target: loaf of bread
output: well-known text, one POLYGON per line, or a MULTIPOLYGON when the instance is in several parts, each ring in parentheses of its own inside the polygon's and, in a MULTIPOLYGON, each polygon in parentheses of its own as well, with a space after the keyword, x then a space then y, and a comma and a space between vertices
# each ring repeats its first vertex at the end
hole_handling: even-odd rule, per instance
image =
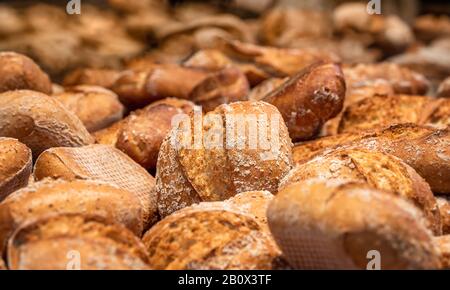
POLYGON ((83 123, 89 132, 94 132, 107 127, 116 122, 122 119, 124 112, 124 106, 120 103, 116 94, 102 87, 82 85, 83 86, 78 86, 67 88, 62 92, 54 94, 52 95, 66 107, 66 108, 77 116, 83 123))
POLYGON ((0 205, 0 214, 3 218, 0 233, 0 244, 4 245, 10 236, 17 227, 27 221, 32 220, 51 213, 63 214, 64 213, 72 213, 89 214, 101 216, 125 226, 136 235, 141 236, 143 229, 143 214, 140 201, 134 193, 121 189, 117 187, 103 182, 78 180, 74 181, 50 180, 44 180, 17 191, 8 196, 0 205))
POLYGON ((18 90, 0 94, 0 136, 15 138, 29 147, 32 151, 34 157, 37 157, 40 153, 49 148, 56 147, 74 147, 87 145, 93 142, 93 139, 80 120, 74 114, 70 112, 57 100, 44 94, 32 91, 24 90, 18 90))
POLYGON ((221 105, 203 117, 197 114, 183 120, 173 128, 161 146, 158 159, 156 179, 156 190, 158 194, 158 206, 160 215, 164 217, 179 209, 201 201, 213 201, 224 200, 244 191, 266 190, 276 194, 279 182, 291 168, 291 141, 286 127, 277 109, 273 106, 263 102, 238 102, 227 105, 221 105))
POLYGON ((420 210, 404 199, 372 188, 363 184, 345 182, 341 180, 310 180, 291 184, 281 190, 270 204, 267 215, 270 229, 274 237, 290 265, 299 269, 366 269, 369 265, 368 255, 375 250, 380 256, 381 269, 435 269, 440 267, 439 252, 433 242, 431 232, 427 229, 425 220, 420 210))
POLYGON ((65 76, 63 81, 63 85, 68 87, 81 85, 98 86, 110 89, 121 75, 121 72, 117 70, 107 69, 100 69, 80 68, 72 71, 65 76))
POLYGON ((76 148, 52 148, 42 153, 36 161, 34 168, 34 176, 36 180, 41 180, 48 177, 56 179, 73 180, 79 179, 86 180, 99 180, 116 186, 133 193, 140 200, 143 214, 144 228, 154 223, 158 219, 157 210, 157 199, 154 190, 155 181, 153 177, 143 168, 126 155, 119 150, 107 145, 92 145, 76 148))
POLYGON ((253 101, 260 101, 264 99, 264 97, 273 91, 280 86, 290 78, 287 77, 285 78, 271 78, 266 80, 262 82, 256 86, 250 91, 248 96, 248 100, 253 101))
POLYGON ((26 56, 12 52, 0 52, 0 93, 15 90, 31 90, 41 92, 46 94, 50 94, 52 90, 52 84, 47 74, 41 70, 41 68, 32 60, 26 56))
POLYGON ((443 235, 449 235, 450 233, 450 201, 448 197, 443 196, 439 196, 437 197, 436 198, 437 204, 440 212, 442 227, 443 235))
POLYGON ((341 179, 354 182, 365 183, 378 190, 389 192, 407 199, 413 202, 416 206, 422 210, 424 215, 428 222, 428 226, 436 236, 442 234, 442 227, 440 213, 434 196, 428 184, 417 174, 415 170, 398 158, 388 154, 360 149, 342 149, 335 150, 327 154, 317 156, 309 161, 299 165, 292 170, 282 181, 280 185, 281 190, 285 187, 296 182, 301 182, 310 179, 341 179))
POLYGON ((358 131, 387 126, 392 124, 407 123, 415 123, 421 125, 429 125, 438 128, 446 128, 450 123, 450 100, 446 99, 434 99, 429 97, 401 95, 395 95, 391 96, 376 96, 364 99, 347 107, 343 113, 338 130, 339 133, 358 131))
POLYGON ((339 65, 331 63, 324 64, 321 63, 312 65, 292 77, 286 82, 263 98, 263 101, 267 102, 276 106, 282 115, 289 130, 290 136, 293 141, 307 140, 317 136, 325 122, 334 117, 341 111, 344 101, 346 88, 343 74, 339 65))
POLYGON ((434 241, 438 248, 440 252, 441 262, 443 270, 444 269, 450 269, 450 235, 444 235, 446 236, 434 237, 434 241))
POLYGON ((65 214, 63 215, 52 215, 29 221, 19 227, 9 241, 7 253, 8 267, 14 270, 42 270, 46 269, 59 270, 137 270, 150 269, 148 256, 143 245, 137 237, 123 226, 95 216, 74 214, 65 214))
POLYGON ((441 83, 438 88, 437 93, 437 97, 446 98, 450 98, 450 77, 441 82, 441 83))
POLYGON ((280 254, 278 249, 273 243, 269 235, 262 231, 257 221, 250 216, 228 210, 224 208, 192 208, 188 207, 176 212, 165 218, 150 229, 144 236, 143 241, 150 255, 150 264, 156 269, 168 269, 187 270, 191 269, 204 270, 231 270, 235 269, 262 270, 272 269, 272 263, 280 254))
POLYGON ((32 154, 29 148, 15 139, 0 137, 0 202, 11 193, 20 188, 26 186, 31 175, 32 165, 32 154))

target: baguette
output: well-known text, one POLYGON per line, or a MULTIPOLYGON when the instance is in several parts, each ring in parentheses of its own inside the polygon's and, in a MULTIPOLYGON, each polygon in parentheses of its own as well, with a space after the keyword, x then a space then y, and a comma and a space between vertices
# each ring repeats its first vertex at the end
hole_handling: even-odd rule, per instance
POLYGON ((273 261, 278 257, 280 253, 267 234, 262 231, 258 223, 250 216, 224 209, 192 208, 185 208, 165 218, 149 230, 144 236, 143 241, 149 253, 151 265, 156 269, 167 269, 188 270, 192 269, 203 270, 230 270, 234 269, 263 270, 271 269, 273 261))
POLYGON ((11 193, 18 189, 27 185, 31 175, 32 165, 32 154, 29 148, 15 139, 0 137, 0 202, 11 193))
POLYGON ((7 255, 9 269, 18 270, 61 270, 72 269, 95 270, 116 270, 149 269, 148 256, 140 240, 124 227, 99 217, 75 214, 45 216, 28 222, 19 227, 9 241, 7 255))
POLYGON ((141 236, 143 229, 143 218, 140 200, 133 193, 99 181, 85 181, 81 180, 73 181, 60 181, 44 180, 17 191, 12 194, 0 204, 0 216, 8 218, 3 219, 0 234, 0 241, 3 249, 8 239, 14 231, 23 223, 27 221, 36 219, 49 213, 61 214, 66 213, 85 213, 102 216, 110 220, 124 225, 137 236, 141 236))
POLYGON ((62 179, 71 181, 79 179, 84 180, 96 180, 105 182, 111 184, 135 194, 140 201, 143 214, 144 228, 154 223, 158 218, 156 200, 156 194, 154 191, 155 182, 153 177, 144 169, 122 152, 110 146, 104 145, 91 145, 78 148, 52 148, 42 153, 36 161, 34 168, 34 177, 38 181, 48 177, 56 179, 62 179))
POLYGON ((443 270, 444 269, 450 269, 450 235, 444 235, 446 236, 434 237, 434 240, 436 244, 439 249, 441 257, 441 262, 443 270))
POLYGON ((437 93, 437 97, 444 98, 450 98, 450 76, 443 81, 441 83, 438 88, 437 93))
POLYGON ((270 230, 290 265, 299 269, 365 269, 369 262, 366 257, 370 251, 376 250, 381 256, 381 269, 435 269, 440 267, 439 254, 438 250, 433 243, 431 232, 427 229, 425 220, 422 215, 421 211, 404 199, 380 191, 363 184, 345 182, 341 180, 310 180, 300 183, 294 183, 282 189, 270 204, 267 213, 270 230))
POLYGON ((89 132, 94 132, 107 127, 113 123, 122 119, 124 112, 124 107, 119 101, 117 95, 111 91, 97 86, 77 86, 65 89, 65 91, 60 93, 55 94, 52 96, 59 101, 70 111, 79 117, 89 132))
POLYGON ((449 235, 450 233, 450 201, 448 197, 442 196, 436 197, 437 204, 440 212, 440 213, 442 225, 443 235, 449 235))
POLYGON ((50 94, 52 90, 52 84, 47 74, 41 70, 41 68, 31 59, 23 55, 12 52, 0 52, 0 93, 15 90, 32 90, 48 94, 50 94))
POLYGON ((161 145, 157 164, 156 183, 156 190, 159 196, 158 203, 159 213, 164 217, 179 209, 201 201, 215 201, 224 200, 241 192, 250 191, 265 190, 275 193, 280 179, 291 169, 291 143, 287 130, 277 109, 273 106, 263 102, 238 102, 227 105, 221 105, 203 117, 194 115, 190 118, 185 119, 173 128, 161 145), (253 144, 252 140, 256 142, 251 133, 257 133, 259 138, 269 138, 263 143, 253 144), (263 137, 264 132, 269 132, 269 122, 277 128, 263 137), (200 136, 205 136, 204 142, 191 144, 200 136), (194 126, 194 140, 189 132, 192 125, 194 126), (241 118, 257 117, 250 124, 249 119, 241 120, 241 118), (239 126, 243 126, 245 130, 239 134, 239 126), (257 128, 246 128, 253 123, 257 128), (267 140, 270 144, 264 144, 267 140))
POLYGON ((345 92, 346 88, 343 74, 338 64, 326 63, 328 64, 316 64, 309 67, 300 72, 265 97, 263 101, 270 103, 277 107, 282 115, 289 130, 290 136, 293 141, 307 140, 311 139, 317 135, 326 121, 336 116, 342 109, 345 97, 345 92))
POLYGON ((29 147, 33 153, 33 157, 37 157, 42 152, 49 148, 56 147, 73 147, 87 145, 92 143, 93 139, 80 120, 74 114, 70 112, 57 100, 46 95, 37 92, 24 90, 19 90, 0 94, 0 136, 15 138, 29 147))
POLYGON ((63 84, 64 86, 69 87, 81 85, 98 86, 110 89, 114 84, 121 76, 121 72, 116 70, 106 69, 96 69, 85 68, 81 69, 77 69, 69 73, 64 77, 63 84))
POLYGON ((442 235, 442 228, 440 212, 432 192, 428 184, 415 171, 415 170, 396 157, 386 154, 367 150, 355 149, 342 149, 333 151, 327 154, 317 156, 309 161, 296 167, 284 178, 280 184, 280 190, 293 183, 304 181, 310 179, 342 179, 362 183, 366 183, 375 189, 388 192, 409 200, 422 210, 430 228, 435 235, 442 235))

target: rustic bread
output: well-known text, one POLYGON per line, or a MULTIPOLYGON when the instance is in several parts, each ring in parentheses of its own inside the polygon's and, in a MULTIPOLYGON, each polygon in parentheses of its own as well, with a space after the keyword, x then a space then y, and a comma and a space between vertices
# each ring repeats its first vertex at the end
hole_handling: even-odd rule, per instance
POLYGON ((74 114, 70 112, 57 100, 41 93, 25 90, 18 90, 4 93, 0 95, 0 136, 16 138, 31 149, 35 158, 45 150, 52 147, 73 147, 86 145, 92 143, 93 139, 81 122, 74 114))
POLYGON ((436 199, 437 203, 440 213, 442 225, 443 235, 447 235, 450 234, 450 201, 448 197, 442 196, 437 196, 436 199))
POLYGON ((18 189, 27 185, 31 175, 32 165, 32 154, 29 148, 15 139, 0 137, 0 202, 11 193, 18 189))
POLYGON ((127 190, 135 194, 141 202, 144 224, 144 228, 154 223, 157 219, 157 207, 156 194, 154 191, 155 182, 153 177, 143 168, 126 155, 113 147, 105 145, 92 145, 78 148, 52 148, 42 153, 36 161, 34 169, 34 175, 36 180, 41 180, 47 177, 56 179, 73 180, 79 179, 86 180, 99 180, 116 186, 122 189, 127 190))
POLYGON ((162 144, 158 158, 156 180, 156 189, 159 195, 158 206, 160 215, 165 216, 176 210, 201 201, 213 201, 224 200, 241 192, 259 190, 265 190, 275 193, 280 179, 291 169, 291 143, 287 130, 277 109, 273 106, 263 102, 237 102, 227 105, 221 105, 203 117, 197 114, 185 119, 173 128, 162 144), (258 138, 266 139, 257 141, 253 133, 259 134, 258 138), (200 137, 205 136, 203 142, 196 141, 200 137), (258 118, 248 122, 253 117, 258 118), (194 134, 190 133, 192 127, 194 134), (243 127, 244 131, 240 132, 243 127))
POLYGON ((136 235, 141 236, 143 229, 143 215, 140 201, 135 194, 112 185, 103 182, 78 180, 73 181, 51 180, 44 180, 17 191, 12 194, 0 204, 0 216, 5 217, 2 221, 0 233, 0 242, 6 242, 14 230, 24 222, 52 213, 62 214, 63 213, 85 213, 102 216, 117 223, 123 224, 125 226, 136 235))
POLYGON ((450 77, 441 82, 441 83, 438 88, 437 93, 437 97, 446 98, 450 98, 450 77))
POLYGON ((431 232, 427 229, 425 220, 422 215, 421 211, 404 199, 372 188, 363 184, 345 182, 341 180, 309 180, 298 183, 294 183, 282 189, 270 204, 268 211, 268 219, 270 230, 291 266, 301 269, 365 269, 368 265, 367 254, 372 250, 378 251, 381 256, 381 269, 435 269, 440 267, 438 248, 433 244, 431 232))
POLYGON ((97 69, 83 68, 79 68, 68 73, 65 77, 62 85, 72 87, 70 86, 87 85, 94 86, 98 86, 110 89, 121 75, 120 71, 108 69, 97 69))
POLYGON ((148 258, 145 248, 137 237, 121 225, 112 223, 100 217, 75 214, 67 214, 63 215, 53 215, 40 218, 26 223, 19 227, 9 241, 7 255, 8 265, 10 269, 32 270, 45 269, 57 270, 76 269, 90 270, 149 269, 148 258))
POLYGON ((428 184, 417 174, 413 168, 406 164, 400 159, 391 155, 367 150, 357 149, 339 149, 326 154, 317 156, 309 161, 296 167, 284 178, 280 184, 280 190, 293 183, 304 181, 308 179, 340 179, 363 183, 366 183, 376 189, 392 193, 412 201, 415 205, 423 211, 424 215, 428 222, 428 226, 436 236, 442 234, 442 227, 439 209, 437 205, 436 200, 428 184))
POLYGON ((90 86, 85 85, 81 86, 66 88, 64 92, 53 94, 53 97, 62 103, 66 108, 77 116, 83 123, 89 132, 94 132, 107 127, 113 123, 122 119, 124 112, 124 107, 119 101, 117 95, 111 91, 97 86, 90 86))
POLYGON ((442 268, 445 269, 450 269, 450 235, 444 235, 446 236, 434 237, 434 241, 438 248, 440 252, 442 268))
POLYGON ((46 94, 50 94, 52 90, 52 84, 47 74, 41 70, 41 68, 32 60, 26 56, 12 52, 0 52, 0 93, 15 90, 31 90, 41 92, 46 94))
POLYGON ((262 82, 256 86, 250 91, 248 96, 248 100, 253 101, 260 101, 264 99, 264 97, 279 87, 285 82, 289 79, 287 77, 285 78, 271 78, 266 80, 262 82))
POLYGON ((307 140, 311 139, 317 135, 326 121, 336 116, 341 110, 343 106, 345 95, 345 83, 343 75, 339 65, 330 63, 321 63, 310 66, 292 77, 286 82, 266 96, 263 101, 267 102, 276 106, 281 113, 289 130, 290 135, 293 141, 307 140))
POLYGON ((280 253, 267 234, 261 230, 258 222, 250 216, 224 209, 192 208, 188 207, 174 213, 153 226, 144 236, 143 241, 149 253, 151 265, 156 269, 176 269, 180 270, 197 269, 207 270, 258 269, 271 269, 274 261, 280 253))

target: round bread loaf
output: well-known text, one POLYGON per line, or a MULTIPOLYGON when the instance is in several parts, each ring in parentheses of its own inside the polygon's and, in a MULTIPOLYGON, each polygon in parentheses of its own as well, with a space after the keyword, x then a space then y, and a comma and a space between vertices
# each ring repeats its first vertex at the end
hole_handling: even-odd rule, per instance
POLYGON ((11 193, 18 189, 27 185, 31 175, 32 165, 32 154, 29 148, 15 139, 0 137, 0 202, 11 193))
POLYGON ((282 181, 280 185, 281 190, 288 185, 294 183, 317 178, 326 180, 331 179, 340 179, 357 182, 366 183, 376 189, 392 193, 407 199, 411 201, 423 211, 424 215, 428 221, 428 225, 434 234, 438 235, 442 234, 442 227, 439 209, 437 205, 436 200, 428 184, 415 171, 415 170, 398 158, 387 154, 360 149, 338 149, 327 154, 317 156, 309 161, 294 168, 282 181))
POLYGON ((369 265, 369 254, 378 253, 381 258, 380 262, 381 269, 435 269, 440 267, 439 254, 438 250, 433 242, 431 232, 427 229, 425 220, 420 210, 404 199, 380 191, 363 184, 347 183, 340 180, 309 180, 304 182, 294 183, 282 189, 270 204, 268 211, 268 219, 270 230, 291 266, 301 269, 366 269, 369 265))
POLYGON ((27 145, 32 151, 34 157, 37 157, 40 153, 49 148, 56 147, 75 147, 87 145, 93 142, 93 139, 79 119, 74 114, 70 112, 57 100, 44 94, 32 91, 22 90, 0 93, 0 136, 16 138, 21 142, 27 145))
POLYGON ((74 214, 67 214, 63 215, 52 215, 28 222, 19 227, 9 241, 7 255, 9 269, 20 270, 41 270, 45 269, 58 270, 76 269, 89 270, 128 270, 149 269, 148 258, 145 248, 137 237, 121 225, 112 223, 100 217, 74 214))
POLYGON ((266 190, 273 193, 277 191, 279 181, 291 169, 291 144, 286 127, 277 109, 273 106, 263 102, 238 102, 228 105, 222 105, 203 117, 199 113, 181 121, 168 135, 161 146, 157 165, 156 188, 159 196, 158 203, 159 214, 163 217, 179 209, 201 201, 217 201, 229 198, 240 192, 259 190, 266 190))

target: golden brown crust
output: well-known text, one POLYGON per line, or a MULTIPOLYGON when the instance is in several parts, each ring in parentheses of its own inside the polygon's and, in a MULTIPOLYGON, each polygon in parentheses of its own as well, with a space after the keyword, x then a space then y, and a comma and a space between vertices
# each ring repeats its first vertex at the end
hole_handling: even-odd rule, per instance
POLYGON ((47 74, 41 70, 39 66, 34 61, 23 55, 12 52, 0 52, 0 92, 3 92, 15 90, 32 90, 41 92, 49 95, 52 91, 52 84, 47 74))
POLYGON ((151 265, 157 269, 214 269, 218 270, 245 269, 271 269, 273 261, 280 253, 267 234, 263 232, 258 224, 252 217, 224 209, 212 209, 197 207, 192 208, 188 207, 176 212, 164 219, 149 230, 144 236, 143 241, 149 253, 151 265))
POLYGON ((160 214, 164 217, 176 210, 201 201, 214 201, 227 199, 240 192, 258 190, 267 190, 274 193, 277 189, 279 180, 287 173, 291 166, 291 143, 285 126, 279 113, 275 107, 263 102, 237 102, 227 105, 222 105, 203 117, 196 115, 186 119, 171 131, 161 146, 157 167, 157 182, 156 189, 159 195, 158 205, 160 214), (249 141, 251 128, 245 129, 244 133, 237 132, 236 126, 241 125, 247 127, 252 124, 257 127, 252 132, 267 132, 268 144, 253 144, 249 141), (197 128, 201 128, 203 136, 211 136, 212 140, 208 143, 192 143, 194 134, 200 134, 197 128), (249 119, 239 120, 239 118, 258 117, 266 117, 267 123, 256 119, 249 123, 249 119), (269 123, 273 123, 277 128, 276 132, 270 133, 269 123), (192 135, 186 134, 186 124, 189 131, 192 127, 195 131, 192 135), (244 144, 239 145, 239 139, 244 140, 244 144), (244 134, 237 139, 236 134, 244 134), (224 132, 218 137, 217 132, 224 132), (223 129, 228 127, 228 133, 223 129))
POLYGON ((81 69, 77 69, 73 71, 66 75, 63 81, 63 86, 72 86, 85 85, 98 86, 106 88, 111 88, 115 82, 120 76, 121 72, 116 70, 104 69, 95 69, 83 68, 81 69))
POLYGON ((437 246, 440 252, 441 262, 443 270, 444 269, 450 269, 450 235, 444 235, 446 236, 435 237, 433 238, 435 243, 437 246))
POLYGON ((312 178, 317 179, 340 179, 362 183, 366 183, 376 189, 392 193, 407 199, 411 201, 422 210, 428 222, 428 226, 436 236, 442 234, 442 227, 440 213, 434 196, 429 186, 413 169, 398 158, 390 155, 372 151, 359 149, 338 149, 329 153, 317 156, 309 161, 295 167, 283 180, 280 185, 281 190, 285 187, 293 183, 307 180, 312 178))
POLYGON ((158 220, 156 200, 156 194, 154 191, 155 182, 153 177, 143 168, 126 155, 113 147, 105 145, 92 145, 78 148, 53 148, 42 153, 36 161, 34 169, 34 175, 37 181, 48 177, 56 179, 73 180, 77 179, 88 180, 98 180, 112 184, 118 187, 131 192, 137 196, 141 203, 143 213, 144 229, 158 220))
POLYGON ((87 86, 85 85, 68 88, 63 92, 52 95, 70 111, 79 117, 89 132, 94 132, 107 127, 113 123, 122 119, 124 111, 124 107, 119 101, 117 95, 111 91, 97 86, 87 86))
POLYGON ((411 204, 403 199, 374 189, 366 185, 335 180, 310 180, 305 182, 292 184, 281 190, 269 206, 268 213, 269 226, 277 242, 291 265, 296 268, 305 269, 351 269, 356 268, 365 269, 368 264, 367 256, 370 250, 377 250, 381 256, 381 269, 435 269, 440 267, 439 253, 432 241, 432 236, 420 211, 411 204))
POLYGON ((0 160, 2 160, 0 163, 0 202, 11 193, 18 189, 27 185, 31 175, 32 165, 32 154, 29 148, 15 139, 0 137, 0 160))
POLYGON ((437 197, 436 198, 437 204, 440 212, 441 218, 443 235, 449 235, 450 233, 450 201, 448 197, 443 196, 439 196, 437 197))
POLYGON ((149 269, 148 258, 144 247, 137 237, 124 227, 99 217, 75 214, 66 214, 46 216, 35 220, 29 221, 18 228, 9 241, 7 254, 9 267, 13 269, 51 269, 55 270, 76 269, 94 270, 107 269, 149 269))
POLYGON ((8 137, 16 138, 21 142, 27 145, 32 151, 35 158, 43 151, 49 148, 61 146, 70 147, 87 145, 93 142, 93 139, 81 122, 74 114, 70 112, 57 100, 46 95, 37 92, 24 90, 18 90, 4 93, 0 95, 0 135, 8 137))
POLYGON ((280 111, 284 119, 289 130, 290 135, 293 141, 307 140, 316 136, 320 131, 324 123, 328 120, 334 117, 341 111, 344 102, 346 86, 342 72, 339 65, 330 63, 324 64, 320 63, 311 66, 298 73, 273 92, 266 96, 263 100, 276 106, 280 111))

